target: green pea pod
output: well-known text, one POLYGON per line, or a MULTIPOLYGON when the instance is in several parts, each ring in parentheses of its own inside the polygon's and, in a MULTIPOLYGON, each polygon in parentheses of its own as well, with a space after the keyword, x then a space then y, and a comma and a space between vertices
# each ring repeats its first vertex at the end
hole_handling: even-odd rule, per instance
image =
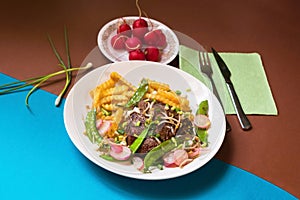
POLYGON ((141 82, 140 86, 138 88, 135 92, 133 96, 131 98, 127 103, 125 106, 126 108, 127 106, 127 108, 132 106, 139 102, 148 90, 148 81, 145 79, 144 78, 141 82))
POLYGON ((143 142, 144 140, 147 136, 151 126, 153 125, 151 124, 156 124, 156 122, 151 122, 141 133, 130 146, 130 148, 133 154, 134 153, 135 153, 140 146, 143 142))
POLYGON ((141 133, 134 141, 130 146, 130 148, 133 154, 134 153, 135 153, 142 143, 146 137, 148 133, 148 131, 150 127, 149 125, 148 127, 144 129, 141 133))
POLYGON ((102 140, 102 138, 99 134, 96 125, 96 110, 92 110, 87 113, 87 115, 85 121, 86 132, 89 139, 92 143, 100 143, 102 140))
MULTIPOLYGON (((208 133, 206 129, 204 129, 196 128, 196 132, 198 137, 202 143, 203 148, 208 146, 208 133)), ((196 114, 199 114, 208 115, 208 111, 209 107, 208 104, 208 100, 205 100, 200 103, 197 111, 196 114)))
POLYGON ((196 114, 200 114, 207 115, 208 113, 208 100, 205 100, 200 103, 196 112, 196 114))
POLYGON ((145 172, 149 172, 149 167, 152 166, 167 153, 173 149, 177 146, 177 143, 175 139, 174 141, 171 139, 163 142, 159 145, 155 147, 150 151, 147 154, 144 159, 144 170, 145 172))
POLYGON ((116 161, 116 158, 115 160, 112 156, 108 155, 103 154, 105 155, 100 155, 100 157, 106 160, 111 161, 116 161))
POLYGON ((200 140, 202 144, 200 145, 203 147, 207 147, 208 145, 208 133, 206 129, 203 129, 197 128, 196 132, 198 137, 200 140))

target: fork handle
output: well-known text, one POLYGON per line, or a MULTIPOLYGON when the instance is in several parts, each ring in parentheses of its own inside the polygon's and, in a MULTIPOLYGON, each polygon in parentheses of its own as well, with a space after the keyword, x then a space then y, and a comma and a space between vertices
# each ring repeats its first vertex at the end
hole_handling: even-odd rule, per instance
POLYGON ((248 130, 252 128, 252 126, 249 120, 245 114, 243 110, 237 95, 235 91, 234 87, 232 83, 226 83, 227 86, 232 100, 233 102, 234 107, 238 118, 240 123, 243 130, 248 130))

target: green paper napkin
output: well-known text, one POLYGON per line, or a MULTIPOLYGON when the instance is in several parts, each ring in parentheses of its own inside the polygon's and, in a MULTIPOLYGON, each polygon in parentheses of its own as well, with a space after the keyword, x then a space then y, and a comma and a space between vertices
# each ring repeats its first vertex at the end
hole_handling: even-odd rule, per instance
MULTIPOLYGON (((231 79, 234 85, 235 89, 245 113, 247 114, 276 115, 278 114, 277 108, 271 92, 260 56, 258 53, 220 53, 220 55, 226 63, 232 74, 231 79)), ((194 76, 210 88, 211 86, 209 79, 204 74, 200 72, 199 61, 199 55, 198 51, 189 48, 185 46, 180 46, 179 55, 179 61, 180 69, 194 76)), ((235 111, 223 77, 212 54, 209 53, 209 56, 213 72, 213 80, 216 87, 226 114, 235 114, 235 111)))

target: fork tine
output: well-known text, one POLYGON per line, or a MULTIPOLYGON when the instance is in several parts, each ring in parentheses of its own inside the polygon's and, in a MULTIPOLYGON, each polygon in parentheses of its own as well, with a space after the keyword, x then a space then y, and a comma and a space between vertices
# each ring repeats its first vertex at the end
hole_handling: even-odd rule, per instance
POLYGON ((200 64, 204 66, 207 65, 211 64, 210 63, 208 55, 209 54, 205 51, 201 51, 200 50, 199 55, 200 64))
POLYGON ((201 68, 204 66, 203 59, 202 51, 199 51, 199 63, 201 68))
POLYGON ((210 65, 210 60, 209 59, 208 52, 204 51, 205 52, 200 52, 202 58, 203 64, 204 65, 210 65))
POLYGON ((204 59, 206 61, 206 65, 210 65, 210 61, 209 57, 208 52, 203 53, 206 55, 203 57, 207 57, 204 59))
POLYGON ((211 68, 211 65, 209 57, 208 52, 204 51, 200 51, 199 53, 199 57, 200 69, 203 73, 210 77, 211 76, 213 72, 211 68))

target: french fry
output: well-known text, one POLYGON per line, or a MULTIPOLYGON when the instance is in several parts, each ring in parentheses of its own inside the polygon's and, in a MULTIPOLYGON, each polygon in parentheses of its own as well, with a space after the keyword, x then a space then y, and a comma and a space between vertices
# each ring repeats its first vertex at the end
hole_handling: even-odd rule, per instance
POLYGON ((102 97, 102 92, 110 88, 113 88, 115 84, 115 82, 111 79, 108 80, 99 85, 93 90, 90 93, 90 94, 93 99, 93 107, 96 108, 100 106, 100 101, 102 97))
POLYGON ((162 96, 167 99, 168 99, 173 102, 177 104, 181 103, 180 102, 180 101, 177 95, 173 92, 169 91, 170 92, 163 90, 159 89, 157 92, 157 94, 161 95, 162 96))
POLYGON ((146 98, 152 99, 156 100, 165 104, 167 104, 173 107, 180 108, 181 108, 180 105, 181 104, 178 104, 168 99, 161 95, 157 94, 151 94, 147 93, 146 95, 145 93, 146 98))
POLYGON ((126 85, 132 90, 136 90, 136 87, 134 86, 123 77, 119 74, 117 72, 113 72, 110 74, 110 78, 116 82, 117 84, 117 82, 121 82, 121 85, 125 84, 126 85))
POLYGON ((118 108, 115 112, 114 114, 115 116, 115 122, 118 124, 121 122, 124 110, 122 108, 118 108))
POLYGON ((129 88, 127 87, 129 86, 123 85, 119 86, 118 86, 104 90, 102 93, 103 93, 102 96, 103 97, 114 95, 119 95, 124 93, 128 91, 129 88))
POLYGON ((123 95, 113 95, 105 97, 100 100, 100 105, 101 105, 114 102, 114 101, 116 102, 125 101, 129 100, 127 99, 129 98, 123 95))
POLYGON ((149 88, 151 88, 158 91, 159 89, 167 91, 171 90, 170 89, 169 85, 164 83, 156 82, 158 81, 149 80, 149 88))

